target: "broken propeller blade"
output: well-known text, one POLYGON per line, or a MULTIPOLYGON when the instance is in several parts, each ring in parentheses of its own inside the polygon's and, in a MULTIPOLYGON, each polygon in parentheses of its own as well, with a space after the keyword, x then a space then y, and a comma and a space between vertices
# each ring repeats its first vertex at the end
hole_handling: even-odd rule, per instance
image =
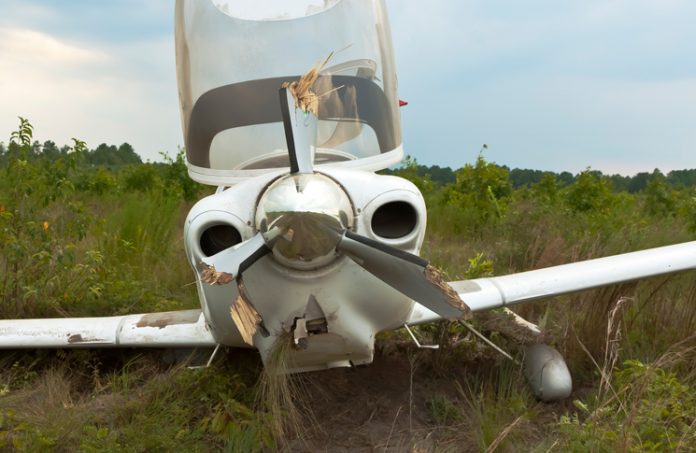
POLYGON ((262 318, 250 300, 243 282, 240 275, 237 282, 238 295, 233 302, 230 308, 230 314, 234 323, 242 337, 243 341, 253 347, 253 337, 258 330, 263 337, 268 337, 269 333, 264 324, 262 318))
POLYGON ((446 319, 467 319, 471 317, 471 311, 461 299, 457 293, 443 278, 441 272, 420 257, 348 231, 346 231, 337 248, 366 270, 398 291, 421 304, 446 319))
POLYGON ((234 279, 238 280, 241 274, 261 258, 270 252, 270 251, 263 236, 260 233, 252 238, 234 247, 231 247, 205 259, 199 265, 199 270, 201 273, 201 279, 206 283, 219 285, 231 283, 234 279))
POLYGON ((314 140, 316 133, 318 119, 316 115, 310 111, 306 111, 297 106, 295 98, 289 88, 283 88, 279 89, 280 103, 284 128, 289 157, 291 174, 313 174, 314 146, 314 140))
POLYGON ((207 258, 198 265, 202 281, 211 285, 226 285, 232 283, 236 283, 236 290, 229 309, 229 313, 243 340, 247 344, 253 346, 253 337, 258 330, 264 336, 268 336, 268 332, 265 327, 262 319, 247 294, 241 274, 270 251, 263 236, 259 234, 254 237, 234 247, 229 248, 207 258))

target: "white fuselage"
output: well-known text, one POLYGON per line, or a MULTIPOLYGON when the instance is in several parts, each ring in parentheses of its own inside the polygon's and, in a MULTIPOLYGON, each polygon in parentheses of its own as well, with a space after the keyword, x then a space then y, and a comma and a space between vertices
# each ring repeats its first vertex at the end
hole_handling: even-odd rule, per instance
MULTIPOLYGON (((336 253, 332 260, 321 259, 316 266, 292 266, 274 252, 262 258, 244 272, 243 277, 247 295, 258 312, 269 335, 255 334, 253 341, 265 362, 276 341, 292 341, 293 336, 302 335, 302 348, 294 348, 289 358, 289 371, 296 372, 372 362, 375 335, 381 331, 402 326, 409 318, 414 305, 411 300, 369 273, 348 257, 336 253), (303 333, 295 332, 299 319, 303 333)), ((412 183, 401 178, 353 170, 341 170, 333 168, 316 172, 332 182, 349 198, 352 218, 348 220, 353 232, 411 253, 418 253, 425 233, 426 211, 422 195, 412 183)), ((201 237, 212 227, 227 226, 235 229, 241 241, 248 240, 258 233, 257 225, 259 204, 268 188, 288 173, 277 172, 257 177, 228 188, 220 188, 217 193, 201 200, 192 208, 186 221, 184 234, 188 259, 195 271, 203 260, 215 251, 201 246, 201 237)), ((231 305, 237 296, 235 285, 210 285, 198 280, 198 291, 204 314, 218 343, 238 347, 242 342, 230 314, 231 305)))

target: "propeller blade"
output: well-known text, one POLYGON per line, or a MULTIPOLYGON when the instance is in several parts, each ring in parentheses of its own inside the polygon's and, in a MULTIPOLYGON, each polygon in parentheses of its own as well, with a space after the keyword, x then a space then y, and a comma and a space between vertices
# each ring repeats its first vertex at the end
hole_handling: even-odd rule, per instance
POLYGON ((270 251, 263 236, 260 233, 252 238, 234 247, 231 247, 203 260, 199 265, 199 269, 202 273, 201 277, 206 283, 213 284, 224 284, 229 283, 234 279, 238 280, 242 273, 262 257, 269 253, 270 251))
POLYGON ((250 300, 243 282, 242 273, 270 251, 262 234, 258 234, 252 238, 234 247, 231 247, 205 259, 198 266, 202 281, 210 285, 225 285, 236 282, 236 295, 227 309, 244 342, 253 346, 253 337, 258 329, 264 337, 269 335, 262 318, 250 300))
POLYGON ((315 148, 313 144, 316 133, 318 119, 315 114, 303 110, 296 105, 295 98, 289 88, 282 88, 279 90, 281 110, 289 156, 291 174, 312 174, 315 148))
POLYGON ((467 319, 471 317, 471 311, 459 297, 456 291, 447 284, 439 271, 422 258, 346 230, 337 248, 366 270, 395 289, 433 311, 444 318, 467 319))

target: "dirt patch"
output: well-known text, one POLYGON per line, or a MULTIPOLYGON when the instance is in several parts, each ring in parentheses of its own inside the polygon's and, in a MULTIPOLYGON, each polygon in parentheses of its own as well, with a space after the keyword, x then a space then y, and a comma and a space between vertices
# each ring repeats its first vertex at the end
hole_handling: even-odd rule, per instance
MULTIPOLYGON (((439 427, 433 418, 430 402, 437 397, 447 399, 458 405, 456 383, 459 373, 466 373, 465 366, 450 370, 449 376, 438 376, 433 373, 424 354, 432 354, 432 351, 403 350, 386 354, 378 352, 373 364, 351 368, 340 368, 301 375, 299 379, 305 394, 306 409, 312 414, 298 440, 290 442, 287 447, 293 451, 369 452, 374 451, 433 451, 440 440, 452 432, 452 427, 439 427)), ((458 445, 455 451, 479 451, 472 446, 458 445)))
POLYGON ((438 351, 416 349, 410 342, 380 343, 373 364, 351 368, 340 368, 298 375, 305 411, 309 413, 299 437, 286 443, 283 451, 380 452, 427 452, 434 451, 479 452, 496 439, 508 426, 515 422, 504 446, 495 451, 509 451, 511 445, 538 445, 546 440, 560 415, 573 411, 572 397, 562 402, 548 404, 536 402, 528 389, 521 369, 496 355, 470 360, 459 360, 449 351, 440 351, 444 356, 435 357, 438 351))
POLYGON ((334 369, 308 374, 299 378, 306 396, 306 404, 313 417, 307 419, 309 424, 301 435, 303 439, 292 443, 293 451, 298 448, 315 451, 325 449, 332 451, 372 451, 376 449, 400 451, 409 450, 414 441, 426 437, 422 434, 428 429, 429 423, 420 409, 423 404, 423 392, 418 378, 414 375, 413 392, 411 392, 411 373, 410 364, 407 357, 377 357, 374 364, 352 368, 334 369))

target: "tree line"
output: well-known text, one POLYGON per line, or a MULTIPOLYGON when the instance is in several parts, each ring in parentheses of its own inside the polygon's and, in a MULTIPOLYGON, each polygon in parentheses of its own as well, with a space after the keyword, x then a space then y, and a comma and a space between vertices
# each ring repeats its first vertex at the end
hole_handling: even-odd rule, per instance
MULTIPOLYGON (((664 175, 659 169, 655 169, 651 172, 640 172, 632 176, 626 176, 618 174, 606 175, 598 170, 588 169, 584 172, 576 174, 567 171, 555 172, 530 169, 510 168, 504 165, 499 166, 508 172, 509 179, 513 189, 530 187, 539 183, 546 177, 554 177, 561 187, 573 184, 582 173, 589 172, 598 178, 609 180, 613 192, 622 192, 637 193, 646 189, 651 181, 657 179, 664 180, 665 184, 671 188, 678 189, 696 187, 696 169, 673 170, 664 175)), ((458 170, 454 170, 450 167, 442 167, 438 165, 426 166, 410 160, 408 165, 412 165, 416 175, 422 178, 426 177, 435 184, 443 186, 455 183, 458 170)), ((399 169, 387 169, 382 172, 388 174, 399 174, 399 169)))
MULTIPOLYGON (((84 150, 82 163, 91 166, 101 166, 111 168, 115 168, 126 165, 137 164, 143 163, 141 158, 129 143, 125 142, 118 146, 103 143, 92 149, 86 149, 84 150)), ((42 143, 35 141, 29 146, 25 157, 30 160, 39 158, 52 159, 56 159, 68 155, 74 148, 68 145, 58 146, 53 140, 47 140, 42 143)), ((0 141, 0 163, 6 162, 10 156, 12 147, 0 141)))
POLYGON ((22 179, 34 185, 42 184, 53 189, 65 189, 70 191, 89 192, 99 195, 114 194, 122 194, 126 192, 152 192, 183 199, 188 201, 197 199, 204 187, 189 178, 183 149, 180 149, 174 157, 161 152, 162 162, 144 162, 129 143, 125 142, 118 146, 103 143, 90 150, 84 141, 73 138, 73 144, 59 147, 52 139, 41 143, 33 139, 33 127, 27 119, 20 117, 20 124, 17 130, 13 132, 7 144, 0 142, 0 173, 4 172, 6 176, 22 174, 22 179))
MULTIPOLYGON (((632 176, 626 176, 618 174, 605 175, 601 171, 589 169, 577 174, 566 171, 556 172, 529 169, 511 168, 500 164, 500 168, 507 171, 509 180, 513 189, 528 188, 540 183, 545 178, 553 177, 561 187, 572 185, 581 174, 589 172, 596 178, 605 179, 610 183, 612 191, 619 192, 637 193, 644 191, 652 180, 660 180, 670 188, 679 189, 696 187, 696 169, 673 170, 665 174, 656 168, 651 172, 640 172, 632 176)), ((119 146, 103 143, 92 149, 84 149, 82 164, 115 169, 124 166, 143 163, 142 159, 128 142, 124 142, 119 146)), ((443 186, 456 183, 458 169, 454 171, 450 166, 443 167, 437 165, 425 166, 408 157, 405 163, 416 176, 429 179, 436 185, 443 186)), ((53 140, 47 140, 42 143, 34 141, 29 148, 28 159, 41 157, 51 159, 67 155, 73 148, 68 145, 58 146, 53 140)), ((0 141, 0 166, 6 161, 11 148, 0 141)), ((386 169, 381 172, 387 174, 398 174, 400 169, 386 169)))

